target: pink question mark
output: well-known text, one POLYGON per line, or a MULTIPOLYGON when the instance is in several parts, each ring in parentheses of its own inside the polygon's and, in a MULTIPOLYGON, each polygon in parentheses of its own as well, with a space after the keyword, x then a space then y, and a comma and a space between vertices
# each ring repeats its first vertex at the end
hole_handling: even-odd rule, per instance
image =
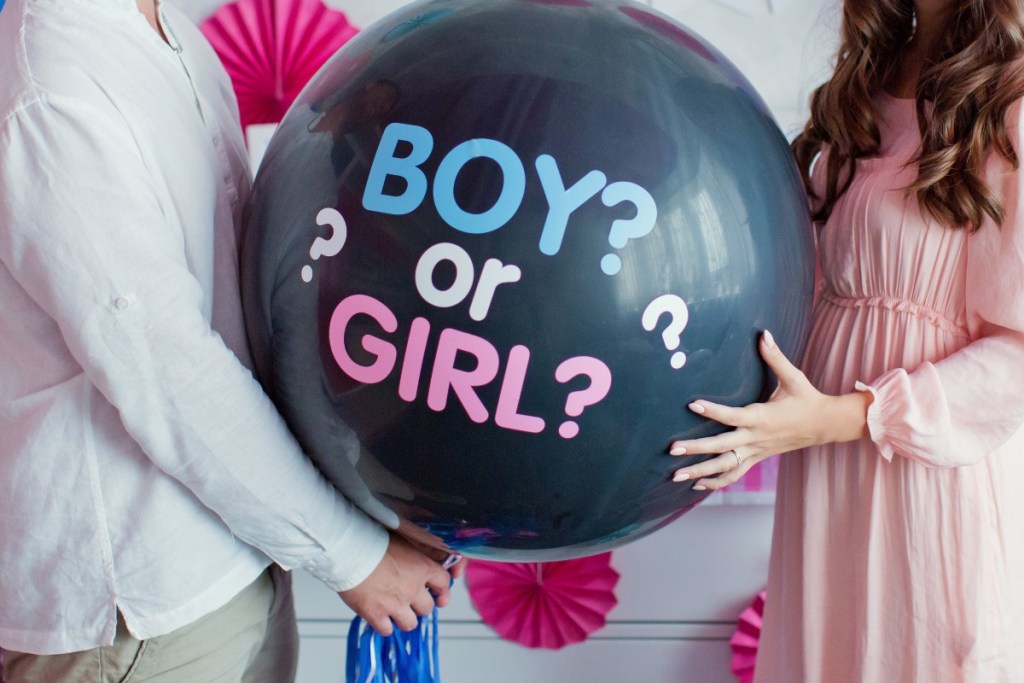
MULTIPOLYGON (((587 387, 570 393, 566 400, 565 411, 568 416, 575 417, 581 415, 584 409, 597 403, 606 397, 611 387, 612 377, 609 368, 600 360, 586 355, 567 359, 558 366, 555 373, 556 380, 563 384, 580 375, 587 375, 591 381, 587 387)), ((559 435, 566 439, 574 438, 579 432, 579 425, 573 421, 564 421, 559 428, 559 435)))

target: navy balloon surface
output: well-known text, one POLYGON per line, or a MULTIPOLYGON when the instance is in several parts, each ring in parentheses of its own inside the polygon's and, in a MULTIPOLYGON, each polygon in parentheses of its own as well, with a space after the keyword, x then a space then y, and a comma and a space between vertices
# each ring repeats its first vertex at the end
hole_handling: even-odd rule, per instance
POLYGON ((517 561, 548 561, 597 553, 644 535, 692 508, 706 495, 670 481, 672 471, 690 460, 666 454, 673 438, 702 436, 720 428, 685 409, 694 397, 738 405, 765 398, 773 384, 756 350, 759 331, 769 328, 791 358, 801 354, 813 282, 811 231, 802 187, 785 140, 751 86, 717 51, 685 29, 639 3, 577 0, 436 0, 410 5, 353 38, 308 84, 273 138, 258 175, 242 256, 244 305, 259 377, 310 456, 333 483, 370 514, 405 533, 474 556, 517 561))

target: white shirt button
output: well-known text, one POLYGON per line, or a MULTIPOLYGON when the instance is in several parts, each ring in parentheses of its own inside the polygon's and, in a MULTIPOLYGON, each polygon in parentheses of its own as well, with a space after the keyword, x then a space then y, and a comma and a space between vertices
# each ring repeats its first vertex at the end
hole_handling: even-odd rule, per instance
POLYGON ((114 302, 115 307, 119 310, 126 310, 130 305, 130 300, 126 297, 118 297, 114 302))

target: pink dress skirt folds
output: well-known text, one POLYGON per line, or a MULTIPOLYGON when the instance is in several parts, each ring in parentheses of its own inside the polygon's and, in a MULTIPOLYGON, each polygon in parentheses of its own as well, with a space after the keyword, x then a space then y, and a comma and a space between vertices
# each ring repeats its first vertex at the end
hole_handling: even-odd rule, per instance
MULTIPOLYGON (((879 95, 881 144, 879 156, 859 161, 853 183, 818 233, 819 283, 804 370, 823 392, 838 394, 860 389, 874 394, 868 417, 870 438, 781 455, 764 629, 755 672, 758 683, 1014 683, 1024 681, 1024 400, 1024 176, 996 154, 986 164, 987 183, 1000 196, 1005 215, 1002 227, 987 221, 976 234, 939 226, 904 190, 917 174, 912 160, 920 144, 914 101, 879 95)), ((1020 155, 1020 103, 1009 114, 1011 138, 1020 155)))

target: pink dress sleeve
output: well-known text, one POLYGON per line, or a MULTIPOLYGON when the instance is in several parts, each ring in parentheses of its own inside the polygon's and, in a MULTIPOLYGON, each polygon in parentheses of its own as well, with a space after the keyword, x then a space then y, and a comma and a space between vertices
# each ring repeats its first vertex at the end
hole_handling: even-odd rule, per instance
MULTIPOLYGON (((993 155, 985 175, 990 188, 1000 193, 1005 218, 1001 227, 989 221, 967 239, 966 269, 966 313, 971 342, 943 359, 911 369, 896 369, 883 374, 868 385, 858 382, 857 390, 869 391, 875 396, 867 417, 870 437, 888 461, 896 454, 934 467, 952 467, 976 463, 1008 440, 1024 423, 1024 206, 1022 200, 1024 173, 1011 167, 1001 156, 993 155)), ((1010 133, 1015 147, 1021 155, 1021 111, 1019 102, 1009 111, 1010 133)))

